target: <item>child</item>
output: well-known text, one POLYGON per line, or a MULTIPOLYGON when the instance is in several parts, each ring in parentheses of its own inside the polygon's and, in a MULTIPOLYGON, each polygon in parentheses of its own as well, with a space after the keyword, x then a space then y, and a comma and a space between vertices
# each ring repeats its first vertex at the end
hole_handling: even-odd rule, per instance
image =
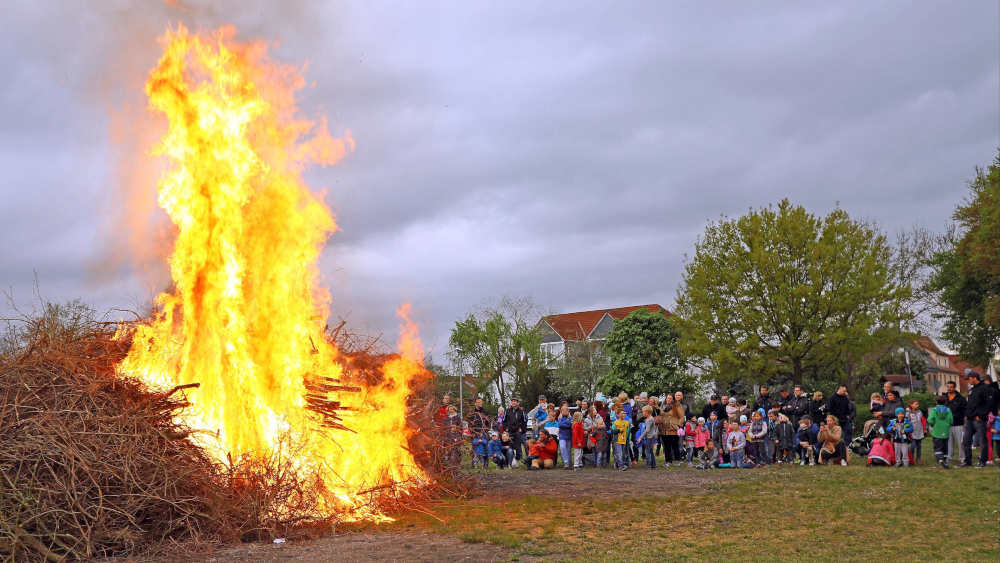
POLYGON ((714 440, 708 439, 704 448, 699 452, 697 469, 712 469, 718 466, 718 462, 719 456, 714 444, 714 440))
POLYGON ((926 424, 926 421, 919 405, 919 401, 914 399, 907 404, 906 416, 913 428, 910 445, 913 455, 914 465, 920 464, 921 456, 921 443, 925 435, 924 429, 926 424))
POLYGON ((711 411, 709 418, 706 422, 706 428, 709 434, 709 438, 717 444, 721 443, 722 426, 715 411, 711 411))
POLYGON ((727 439, 730 453, 731 467, 736 468, 741 468, 748 467, 744 460, 744 452, 746 445, 746 440, 745 435, 740 429, 738 424, 734 423, 730 425, 729 432, 727 439))
POLYGON ((503 451, 503 447, 501 441, 497 432, 491 432, 490 438, 491 438, 487 445, 487 454, 490 460, 500 469, 505 469, 508 464, 507 458, 503 451))
POLYGON ((596 454, 595 467, 605 467, 607 464, 606 454, 610 441, 610 437, 605 425, 603 418, 598 417, 596 421, 595 428, 592 437, 596 454))
POLYGON ((540 458, 541 448, 540 439, 529 438, 526 442, 528 454, 527 458, 525 460, 525 468, 528 470, 532 470, 538 468, 537 462, 540 458))
POLYGON ((502 453, 505 457, 507 466, 513 468, 518 466, 518 461, 514 459, 513 444, 510 438, 509 433, 505 431, 501 435, 500 444, 502 453))
POLYGON ((695 453, 697 456, 707 446, 707 442, 711 439, 709 432, 706 427, 706 420, 702 417, 697 418, 697 425, 695 429, 694 443, 695 453))
POLYGON ((698 426, 697 419, 692 415, 684 427, 684 445, 686 452, 686 459, 688 467, 693 467, 693 458, 695 451, 695 436, 698 426))
POLYGON ((811 429, 812 421, 808 416, 803 416, 799 421, 799 428, 796 434, 797 449, 800 456, 800 465, 815 465, 815 458, 813 454, 813 445, 816 439, 816 433, 811 429))
POLYGON ((873 466, 888 466, 893 464, 893 460, 895 456, 892 442, 886 436, 883 429, 879 427, 880 434, 874 438, 868 456, 868 465, 873 466))
POLYGON ((946 463, 950 430, 953 420, 953 414, 947 405, 947 396, 942 394, 937 397, 936 402, 936 406, 930 410, 927 422, 932 441, 935 458, 942 469, 951 469, 946 463))
POLYGON ((558 435, 558 423, 554 412, 550 412, 547 417, 546 421, 543 426, 543 430, 547 433, 553 436, 558 435))
POLYGON ((637 435, 642 438, 641 442, 645 449, 647 467, 650 469, 656 469, 654 450, 655 445, 658 441, 658 429, 655 423, 651 406, 647 405, 642 408, 642 413, 645 419, 642 425, 643 428, 642 433, 637 435))
POLYGON ((909 456, 908 449, 910 438, 913 431, 913 427, 909 420, 906 419, 905 412, 901 406, 895 409, 896 418, 889 421, 886 430, 891 437, 894 446, 896 467, 909 466, 909 456))
POLYGON ((562 459, 563 469, 570 469, 571 457, 572 429, 573 419, 570 414, 568 405, 563 404, 560 409, 560 414, 558 420, 558 438, 559 454, 562 459))
POLYGON ((579 411, 573 414, 571 430, 571 440, 573 459, 573 466, 574 470, 580 470, 583 465, 583 452, 586 438, 583 426, 583 413, 579 411))
POLYGON ((765 443, 767 451, 766 454, 768 463, 772 463, 776 461, 777 447, 776 427, 778 422, 778 411, 772 409, 767 415, 766 422, 768 427, 768 431, 765 443))
POLYGON ((472 445, 474 456, 472 463, 473 468, 480 464, 483 469, 486 469, 488 464, 487 439, 481 434, 477 434, 472 439, 472 445))
POLYGON ((795 447, 795 431, 786 414, 780 414, 778 417, 778 422, 775 427, 776 445, 776 456, 778 464, 792 461, 793 452, 795 447))
POLYGON ((625 415, 624 409, 620 409, 617 414, 617 418, 612 425, 613 451, 615 458, 615 467, 621 471, 627 470, 630 462, 627 454, 628 450, 628 445, 631 432, 631 425, 625 415))
POLYGON ((756 464, 764 464, 766 450, 764 444, 767 433, 767 426, 760 412, 753 412, 753 420, 749 426, 747 435, 748 441, 748 455, 756 464))

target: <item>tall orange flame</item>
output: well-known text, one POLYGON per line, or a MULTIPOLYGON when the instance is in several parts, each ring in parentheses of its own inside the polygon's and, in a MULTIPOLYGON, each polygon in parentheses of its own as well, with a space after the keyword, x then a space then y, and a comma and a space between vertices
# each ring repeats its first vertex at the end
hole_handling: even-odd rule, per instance
POLYGON ((400 357, 385 364, 383 383, 335 397, 348 408, 344 423, 356 431, 320 429, 317 414, 306 407, 307 382, 342 378, 343 369, 337 348, 325 340, 324 329, 330 299, 328 291, 317 286, 317 257, 336 226, 329 208, 305 186, 300 174, 306 163, 333 164, 355 147, 352 138, 332 139, 324 122, 317 124, 297 117, 294 94, 304 83, 297 69, 270 61, 264 42, 235 42, 233 29, 224 27, 210 36, 192 35, 182 25, 162 38, 166 50, 145 84, 151 107, 165 115, 170 127, 156 150, 172 164, 158 186, 159 202, 176 226, 177 234, 169 264, 175 288, 157 297, 158 313, 154 320, 135 329, 133 345, 119 369, 162 388, 196 382, 202 386, 192 393, 186 423, 218 435, 201 441, 217 455, 270 455, 286 438, 295 441, 298 470, 317 476, 331 499, 325 509, 371 518, 380 517, 362 507, 359 492, 393 482, 420 483, 426 478, 405 446, 409 437, 405 416, 412 378, 423 372, 419 342, 406 305, 398 311, 403 320, 400 357))

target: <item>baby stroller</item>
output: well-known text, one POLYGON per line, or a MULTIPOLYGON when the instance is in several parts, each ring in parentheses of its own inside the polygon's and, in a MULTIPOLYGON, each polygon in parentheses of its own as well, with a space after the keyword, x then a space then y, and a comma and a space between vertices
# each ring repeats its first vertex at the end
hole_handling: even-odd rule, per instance
POLYGON ((862 434, 852 440, 849 445, 849 449, 856 454, 860 456, 867 456, 871 449, 872 442, 878 435, 881 427, 879 419, 874 419, 865 422, 862 434))

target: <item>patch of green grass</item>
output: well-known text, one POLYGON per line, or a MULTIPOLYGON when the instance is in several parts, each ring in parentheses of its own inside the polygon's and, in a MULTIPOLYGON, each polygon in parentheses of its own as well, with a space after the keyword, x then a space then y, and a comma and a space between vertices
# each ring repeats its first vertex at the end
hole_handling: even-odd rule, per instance
POLYGON ((634 496, 625 485, 619 499, 518 497, 498 501, 495 497, 444 501, 431 509, 443 523, 420 513, 403 514, 393 526, 413 526, 459 537, 463 541, 508 546, 523 555, 559 554, 573 560, 659 559, 752 558, 784 559, 897 559, 1000 560, 1000 473, 996 468, 942 471, 927 466, 907 469, 820 466, 772 468, 747 472, 738 480, 710 485, 708 494, 669 494, 669 481, 664 482, 663 496, 634 496))

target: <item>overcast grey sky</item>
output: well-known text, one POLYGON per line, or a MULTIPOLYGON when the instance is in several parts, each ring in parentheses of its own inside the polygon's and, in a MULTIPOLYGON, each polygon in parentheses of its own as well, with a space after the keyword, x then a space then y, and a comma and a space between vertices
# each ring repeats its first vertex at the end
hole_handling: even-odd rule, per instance
POLYGON ((30 307, 34 271, 46 300, 81 297, 99 308, 141 308, 158 289, 158 273, 111 260, 131 240, 152 242, 153 236, 125 214, 121 184, 144 176, 124 174, 133 146, 126 108, 140 107, 143 78, 159 56, 156 37, 177 21, 201 31, 232 22, 243 37, 277 40, 276 59, 309 65, 300 107, 311 115, 328 114, 332 133, 351 129, 358 149, 336 166, 308 173, 311 186, 325 189, 341 229, 327 246, 320 269, 333 292, 335 311, 360 328, 395 333, 394 307, 412 301, 426 344, 437 357, 444 353, 450 324, 485 300, 506 294, 531 296, 542 308, 561 311, 651 303, 672 306, 684 258, 709 220, 789 198, 821 214, 838 204, 853 215, 876 220, 890 233, 915 223, 941 230, 977 166, 990 163, 1000 142, 998 2, 801 2, 749 7, 746 3, 608 2, 487 3, 483 2, 227 2, 206 7, 182 0, 179 7, 149 2, 16 2, 6 4, 0 27, 0 63, 6 75, 0 94, 0 183, 2 187, 0 280, 22 306, 30 307))

